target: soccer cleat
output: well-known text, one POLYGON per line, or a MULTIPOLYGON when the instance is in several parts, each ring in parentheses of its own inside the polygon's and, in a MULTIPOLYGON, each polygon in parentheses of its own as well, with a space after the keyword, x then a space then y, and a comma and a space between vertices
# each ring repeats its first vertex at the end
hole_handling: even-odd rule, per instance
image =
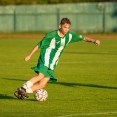
POLYGON ((14 94, 17 98, 22 100, 26 98, 28 98, 28 96, 26 92, 26 89, 22 88, 24 87, 19 87, 21 88, 18 88, 16 92, 14 94))
POLYGON ((28 94, 26 93, 26 89, 22 87, 18 88, 19 95, 20 94, 24 97, 28 98, 28 94))
POLYGON ((23 95, 19 94, 18 89, 14 94, 17 98, 23 100, 24 99, 23 95))

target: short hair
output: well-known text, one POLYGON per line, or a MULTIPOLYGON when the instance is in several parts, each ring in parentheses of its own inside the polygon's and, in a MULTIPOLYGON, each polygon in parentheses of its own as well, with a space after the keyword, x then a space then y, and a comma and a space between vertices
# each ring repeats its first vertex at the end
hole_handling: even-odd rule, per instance
POLYGON ((66 23, 71 25, 71 23, 69 19, 67 18, 62 18, 60 24, 62 25, 66 23))

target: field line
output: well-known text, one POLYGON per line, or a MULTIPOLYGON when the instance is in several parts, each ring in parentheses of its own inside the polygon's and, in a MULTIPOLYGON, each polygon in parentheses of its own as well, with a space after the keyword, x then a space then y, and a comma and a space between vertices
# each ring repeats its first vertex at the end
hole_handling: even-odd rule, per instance
POLYGON ((117 110, 116 112, 105 112, 93 113, 87 113, 75 114, 68 115, 56 116, 59 117, 71 117, 80 116, 84 116, 97 115, 104 115, 113 114, 117 114, 117 110))
POLYGON ((117 61, 67 61, 69 62, 66 61, 64 62, 58 62, 61 64, 66 64, 79 63, 116 63, 117 61))

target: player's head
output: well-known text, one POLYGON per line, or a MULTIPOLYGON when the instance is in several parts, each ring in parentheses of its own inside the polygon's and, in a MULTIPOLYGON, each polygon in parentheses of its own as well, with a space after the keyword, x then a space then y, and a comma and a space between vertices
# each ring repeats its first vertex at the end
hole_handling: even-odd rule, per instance
POLYGON ((62 18, 60 23, 59 27, 62 33, 65 34, 69 31, 71 23, 69 19, 67 18, 62 18))

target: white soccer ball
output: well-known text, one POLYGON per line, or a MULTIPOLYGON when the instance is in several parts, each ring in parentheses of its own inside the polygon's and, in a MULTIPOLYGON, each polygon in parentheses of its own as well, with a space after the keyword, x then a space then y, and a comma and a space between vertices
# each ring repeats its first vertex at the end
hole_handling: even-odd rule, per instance
POLYGON ((34 92, 34 96, 37 101, 42 101, 40 102, 45 101, 46 101, 48 96, 48 94, 46 90, 44 89, 39 89, 34 92))

